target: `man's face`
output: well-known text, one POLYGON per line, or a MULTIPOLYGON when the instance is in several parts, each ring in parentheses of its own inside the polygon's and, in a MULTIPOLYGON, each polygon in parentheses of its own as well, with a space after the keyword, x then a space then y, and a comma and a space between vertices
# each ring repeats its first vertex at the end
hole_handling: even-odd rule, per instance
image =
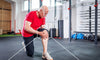
POLYGON ((40 16, 41 18, 46 17, 47 13, 48 15, 48 10, 41 10, 40 12, 40 16))

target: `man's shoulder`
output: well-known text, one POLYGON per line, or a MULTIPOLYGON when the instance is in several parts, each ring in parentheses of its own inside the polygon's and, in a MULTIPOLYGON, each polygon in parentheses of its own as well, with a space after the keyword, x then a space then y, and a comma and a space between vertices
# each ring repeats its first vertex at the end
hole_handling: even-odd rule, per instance
POLYGON ((29 12, 29 14, 33 14, 37 12, 36 11, 33 11, 29 12))

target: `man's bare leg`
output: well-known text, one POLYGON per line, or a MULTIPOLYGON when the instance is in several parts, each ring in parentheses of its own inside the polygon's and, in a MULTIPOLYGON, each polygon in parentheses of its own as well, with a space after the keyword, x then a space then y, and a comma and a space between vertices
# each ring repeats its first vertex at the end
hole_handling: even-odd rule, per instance
POLYGON ((42 58, 46 58, 48 60, 53 60, 53 59, 49 54, 47 51, 48 45, 48 38, 49 36, 47 31, 45 29, 44 33, 47 35, 43 38, 42 39, 43 50, 43 54, 42 58))
POLYGON ((42 38, 42 42, 43 48, 43 53, 44 55, 47 51, 48 39, 48 32, 46 30, 42 31, 46 34, 46 36, 42 38))

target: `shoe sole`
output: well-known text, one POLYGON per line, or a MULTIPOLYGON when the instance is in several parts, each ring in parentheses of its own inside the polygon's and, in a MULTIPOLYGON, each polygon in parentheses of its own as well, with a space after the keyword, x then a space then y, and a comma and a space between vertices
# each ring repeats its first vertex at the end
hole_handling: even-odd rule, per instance
POLYGON ((54 60, 52 59, 46 59, 43 55, 42 58, 44 60, 54 60))

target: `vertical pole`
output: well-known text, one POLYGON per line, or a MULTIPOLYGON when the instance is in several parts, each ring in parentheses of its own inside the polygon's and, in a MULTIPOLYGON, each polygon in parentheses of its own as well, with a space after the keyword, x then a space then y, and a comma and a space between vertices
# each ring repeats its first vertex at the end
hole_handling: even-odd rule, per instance
POLYGON ((55 11, 54 16, 54 27, 55 29, 55 25, 56 15, 56 0, 55 1, 55 9, 54 13, 55 11))
POLYGON ((28 12, 30 12, 30 0, 28 0, 28 12))
POLYGON ((98 23, 97 24, 98 18, 98 9, 97 2, 99 1, 95 0, 95 44, 97 44, 97 25, 98 23))
POLYGON ((50 8, 51 6, 51 0, 50 1, 50 8))
POLYGON ((56 17, 56 0, 55 1, 55 12, 54 16, 56 17))
POLYGON ((69 0, 69 39, 71 43, 71 9, 72 11, 71 6, 71 0, 69 0))
POLYGON ((44 0, 40 0, 40 8, 42 5, 42 1, 44 0))
POLYGON ((91 6, 89 6, 89 31, 91 34, 91 6))

